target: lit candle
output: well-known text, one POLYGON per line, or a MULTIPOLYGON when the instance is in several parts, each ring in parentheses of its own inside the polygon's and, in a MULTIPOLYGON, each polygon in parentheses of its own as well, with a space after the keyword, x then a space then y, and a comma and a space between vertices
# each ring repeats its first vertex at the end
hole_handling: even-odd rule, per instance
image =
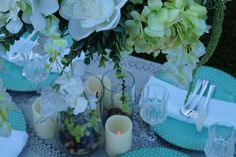
POLYGON ((131 149, 132 141, 132 123, 130 119, 128 117, 120 115, 113 115, 107 119, 105 126, 105 149, 108 155, 111 157, 117 156, 121 154, 126 152, 131 149))
POLYGON ((113 96, 113 100, 114 104, 113 102, 115 108, 116 106, 118 108, 122 106, 123 104, 122 99, 121 101, 122 94, 118 94, 120 93, 116 94, 113 96))
POLYGON ((57 122, 57 115, 55 115, 48 119, 42 122, 39 122, 40 117, 41 119, 40 110, 40 104, 41 98, 37 98, 33 104, 32 106, 33 122, 34 127, 37 135, 42 138, 45 139, 53 138, 55 135, 56 128, 57 122))
POLYGON ((102 84, 100 79, 98 79, 100 78, 95 76, 91 76, 86 80, 85 85, 85 91, 89 94, 93 95, 94 96, 100 96, 102 88, 102 84))

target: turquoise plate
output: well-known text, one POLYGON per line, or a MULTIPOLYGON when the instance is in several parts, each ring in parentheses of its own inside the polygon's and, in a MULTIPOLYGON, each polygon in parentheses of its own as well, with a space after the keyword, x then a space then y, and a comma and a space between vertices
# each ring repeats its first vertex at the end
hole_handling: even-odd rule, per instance
MULTIPOLYGON (((197 132, 195 125, 187 123, 168 117, 165 121, 161 124, 156 125, 153 127, 155 132, 162 138, 170 143, 180 147, 192 150, 202 151, 204 150, 204 146, 208 136, 208 130, 207 128, 203 128, 202 132, 197 132)), ((217 87, 216 91, 214 93, 213 98, 218 99, 230 102, 235 102, 232 100, 235 100, 236 96, 236 78, 235 78, 224 72, 214 68, 206 66, 204 66, 198 69, 194 82, 195 85, 197 79, 205 79, 209 80, 211 84, 215 84, 217 87)), ((168 82, 171 82, 166 80, 162 77, 160 76, 156 76, 159 78, 163 79, 168 82)))
POLYGON ((120 156, 123 157, 189 157, 189 156, 180 152, 170 149, 162 147, 159 147, 155 148, 142 148, 137 150, 131 151, 120 156))
POLYGON ((19 108, 15 105, 14 105, 12 110, 10 110, 10 112, 8 114, 8 121, 12 129, 20 131, 26 131, 26 123, 25 118, 23 114, 19 108))
MULTIPOLYGON (((0 77, 2 80, 5 88, 6 88, 13 91, 19 91, 23 92, 28 91, 36 91, 37 87, 33 82, 29 80, 22 76, 22 67, 19 66, 15 64, 1 58, 0 59, 0 77)), ((46 80, 42 81, 40 84, 41 87, 45 87, 50 86, 59 75, 58 73, 51 73, 46 80)))

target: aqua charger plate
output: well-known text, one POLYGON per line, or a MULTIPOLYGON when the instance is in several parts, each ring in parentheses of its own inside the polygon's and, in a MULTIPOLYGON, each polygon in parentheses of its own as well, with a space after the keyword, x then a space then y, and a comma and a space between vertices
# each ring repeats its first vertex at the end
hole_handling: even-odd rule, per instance
POLYGON ((15 105, 14 104, 12 111, 11 109, 8 113, 8 121, 12 129, 20 131, 25 131, 26 133, 26 123, 25 118, 23 114, 19 108, 15 105))
MULTIPOLYGON (((37 89, 37 88, 36 84, 22 76, 22 67, 8 61, 4 59, 0 58, 0 77, 2 80, 5 88, 6 88, 13 91, 19 91, 23 92, 28 91, 36 91, 37 89)), ((46 79, 40 83, 40 87, 45 87, 50 86, 59 75, 58 73, 50 73, 50 74, 47 79, 46 79)))
MULTIPOLYGON (((207 128, 203 128, 202 132, 197 132, 195 125, 187 123, 168 117, 163 123, 156 125, 153 127, 155 132, 162 138, 170 143, 171 143, 177 146, 188 149, 193 150, 203 151, 208 135, 208 130, 207 128)), ((224 101, 235 102, 236 94, 236 78, 235 78, 224 72, 217 69, 215 69, 211 67, 204 66, 198 69, 194 82, 195 85, 197 79, 205 79, 209 80, 211 84, 215 84, 217 86, 217 90, 214 93, 213 98, 222 100, 224 101)), ((165 77, 157 76, 157 77, 162 79, 165 77)), ((164 79, 165 81, 170 82, 168 81, 164 79)))
POLYGON ((170 149, 162 147, 158 147, 154 148, 142 148, 137 150, 131 151, 120 156, 123 157, 189 157, 189 156, 180 152, 170 149))

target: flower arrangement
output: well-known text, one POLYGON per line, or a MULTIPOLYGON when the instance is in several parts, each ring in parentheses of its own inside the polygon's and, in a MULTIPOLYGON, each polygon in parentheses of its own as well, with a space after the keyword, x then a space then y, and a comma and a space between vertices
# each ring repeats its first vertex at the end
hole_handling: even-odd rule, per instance
POLYGON ((115 63, 114 68, 121 73, 121 68, 119 64, 121 57, 126 54, 131 54, 132 52, 152 54, 156 57, 161 53, 166 55, 167 61, 164 65, 165 68, 180 85, 185 86, 191 81, 191 75, 189 75, 199 61, 199 57, 203 56, 205 52, 205 48, 199 39, 203 34, 208 32, 208 27, 206 23, 207 15, 207 9, 203 6, 193 0, 108 0, 90 0, 86 1, 80 0, 76 1, 72 0, 53 0, 49 1, 43 0, 2 0, 2 5, 0 9, 1 18, 0 23, 1 33, 6 35, 0 39, 1 48, 9 49, 10 45, 26 32, 36 33, 40 36, 46 36, 45 40, 40 40, 40 51, 47 53, 51 62, 61 62, 67 67, 76 56, 80 56, 82 52, 85 52, 85 63, 89 64, 90 60, 93 59, 94 54, 98 54, 100 58, 100 66, 105 66, 105 62, 110 58, 115 63), (70 47, 70 51, 62 57, 61 48, 70 47), (69 45, 65 39, 67 36, 71 38, 73 42, 69 45))
MULTIPOLYGON (((122 69, 119 64, 122 57, 133 52, 140 53, 152 54, 156 57, 160 54, 165 54, 167 62, 163 64, 163 68, 167 76, 180 86, 187 87, 193 76, 191 74, 198 66, 207 61, 212 54, 218 41, 221 28, 213 26, 213 31, 218 33, 209 43, 209 49, 205 49, 205 47, 200 40, 201 36, 208 32, 209 27, 206 23, 207 15, 207 8, 200 4, 201 0, 85 0, 6 0, 0 0, 1 4, 0 9, 0 44, 0 50, 6 51, 9 50, 11 45, 27 32, 30 33, 26 40, 30 40, 33 36, 40 36, 38 43, 35 47, 37 53, 47 53, 50 63, 47 68, 51 68, 52 64, 58 64, 62 63, 62 71, 71 64, 74 59, 85 52, 85 57, 84 62, 88 65, 95 55, 99 57, 99 66, 105 66, 106 61, 111 60, 114 62, 114 68, 118 74, 122 73, 122 69), (66 48, 71 48, 66 54, 62 53, 66 48), (202 57, 203 55, 203 61, 199 62, 202 57)), ((217 26, 222 24, 224 7, 223 0, 206 0, 205 2, 211 2, 219 4, 220 8, 216 8, 216 15, 217 26)), ((74 79, 71 79, 71 84, 65 85, 66 89, 74 83, 74 79)), ((61 84, 67 76, 63 75, 64 78, 57 83, 61 84)))
POLYGON ((42 93, 42 99, 40 111, 41 118, 38 122, 42 122, 47 119, 56 114, 60 113, 58 120, 58 124, 56 133, 56 137, 58 145, 67 153, 73 155, 82 155, 87 154, 91 152, 103 144, 103 126, 101 117, 100 112, 100 104, 103 93, 102 83, 98 77, 88 74, 88 76, 85 76, 85 65, 80 61, 77 60, 73 62, 72 67, 78 67, 67 73, 65 73, 56 80, 53 87, 45 90, 42 93), (93 81, 97 81, 96 84, 97 89, 91 89, 91 85, 88 81, 89 79, 93 79, 93 81))

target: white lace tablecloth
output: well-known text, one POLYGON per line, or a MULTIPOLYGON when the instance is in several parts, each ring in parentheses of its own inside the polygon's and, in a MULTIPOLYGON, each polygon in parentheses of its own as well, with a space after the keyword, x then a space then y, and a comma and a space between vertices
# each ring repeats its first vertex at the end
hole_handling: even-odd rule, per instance
MULTIPOLYGON (((38 96, 34 93, 28 93, 10 92, 11 96, 13 97, 13 101, 21 108, 26 117, 27 123, 27 131, 30 137, 27 144, 19 157, 66 157, 66 155, 59 150, 56 144, 54 139, 49 140, 45 140, 41 139, 36 135, 32 125, 32 119, 31 104, 38 96)), ((139 116, 138 112, 138 108, 139 107, 135 106, 135 111, 133 117, 133 123, 134 127, 133 134, 133 142, 132 149, 135 149, 145 147, 155 147, 162 146, 178 150, 187 154, 194 157, 206 157, 202 152, 194 152, 177 147, 169 143, 158 137, 156 141, 150 143, 147 139, 148 133, 150 130, 149 126, 144 123, 139 116), (146 130, 144 135, 144 130, 146 130)), ((141 90, 147 81, 150 75, 158 73, 161 67, 161 65, 141 59, 130 56, 122 60, 122 67, 127 70, 131 71, 134 75, 136 80, 136 105, 139 99, 141 90)), ((88 66, 88 71, 92 72, 96 74, 102 74, 109 69, 112 69, 113 67, 112 63, 108 63, 105 68, 98 68, 97 66, 98 64, 96 59, 93 63, 88 66)), ((105 153, 104 153, 103 149, 100 149, 93 154, 89 157, 106 157, 105 153)))

